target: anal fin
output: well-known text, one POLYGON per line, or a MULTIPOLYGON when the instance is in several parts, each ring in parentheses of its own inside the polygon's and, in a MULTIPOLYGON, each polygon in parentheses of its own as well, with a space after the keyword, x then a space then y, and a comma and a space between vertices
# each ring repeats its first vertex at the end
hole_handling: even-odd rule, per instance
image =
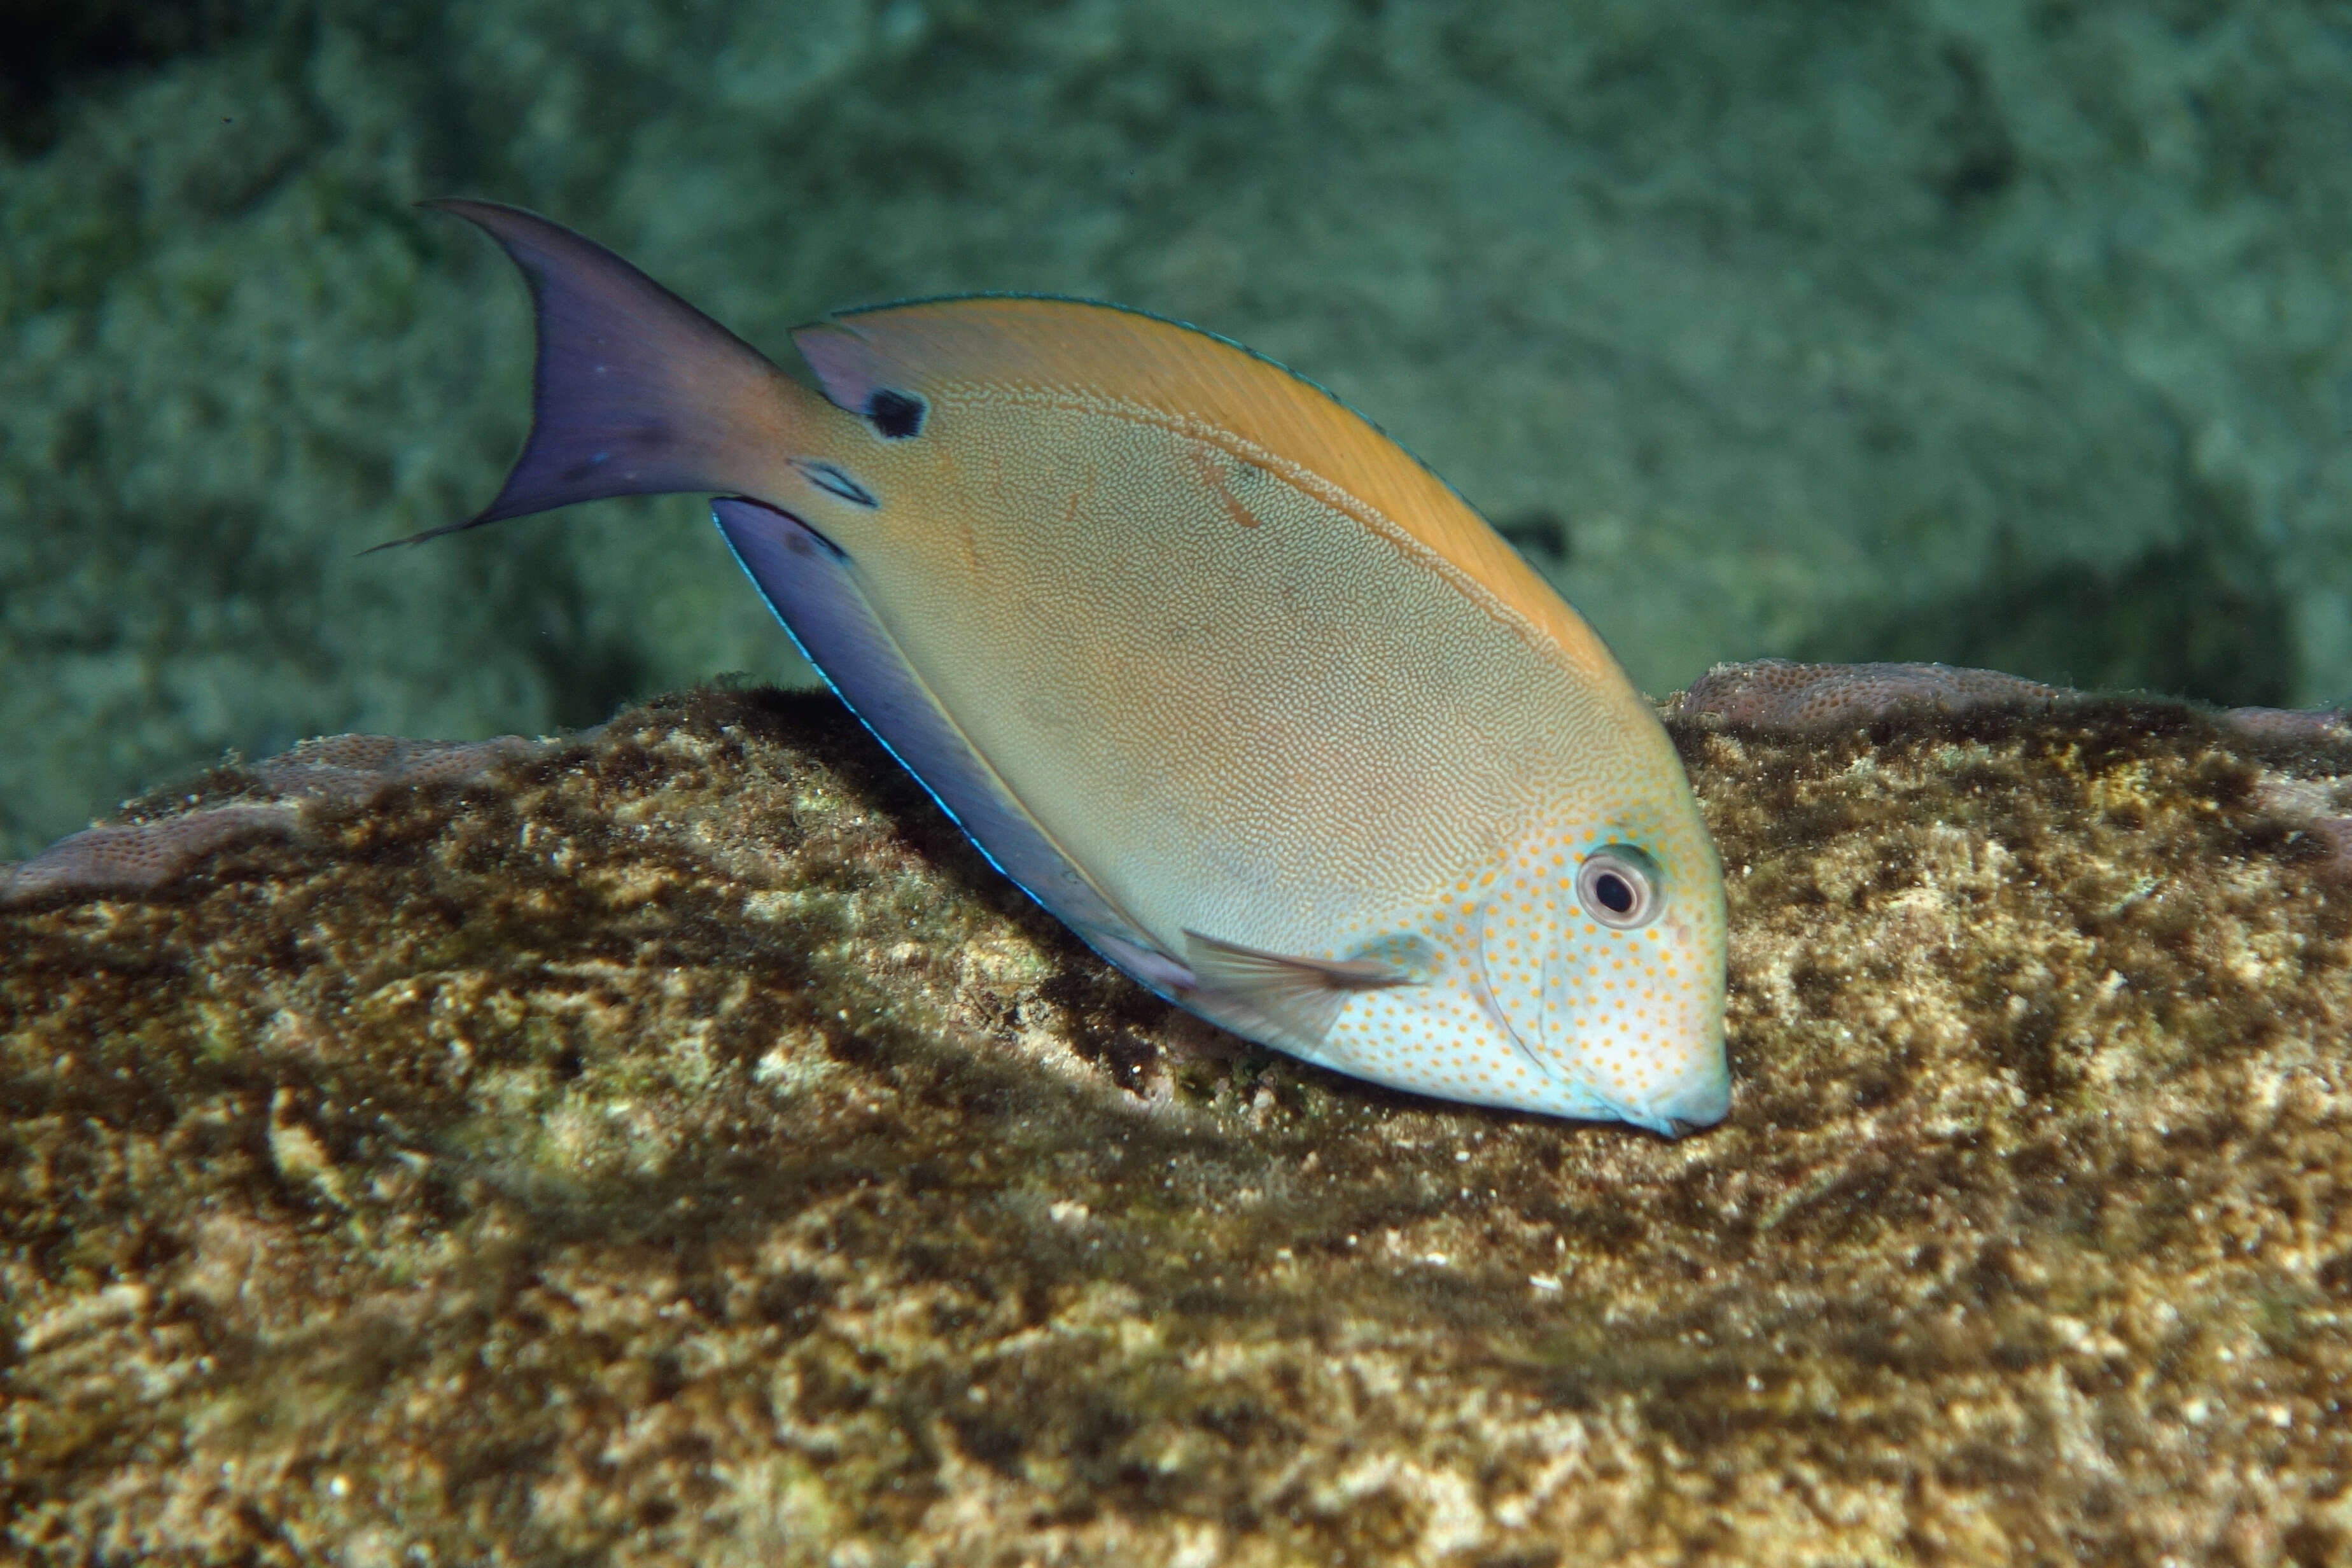
POLYGON ((1112 904, 1020 803, 931 694, 866 598, 848 556, 830 541, 787 513, 750 500, 724 497, 713 502, 714 520, 743 568, 803 653, 861 721, 919 782, 993 865, 1107 957, 1165 996, 1190 984, 1191 974, 1112 904))

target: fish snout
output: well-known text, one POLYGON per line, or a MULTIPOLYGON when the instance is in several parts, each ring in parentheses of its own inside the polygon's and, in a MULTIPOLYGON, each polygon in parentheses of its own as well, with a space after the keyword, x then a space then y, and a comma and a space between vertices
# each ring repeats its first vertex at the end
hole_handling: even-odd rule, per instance
POLYGON ((1664 1124, 1660 1129, 1671 1137, 1718 1124, 1727 1115, 1731 1098, 1731 1086, 1727 1068, 1718 1066, 1711 1072, 1704 1071, 1691 1075, 1666 1095, 1654 1101, 1647 1110, 1664 1124))
POLYGON ((1645 1110, 1668 1125, 1660 1129, 1673 1136, 1715 1125, 1729 1114, 1731 1084, 1720 1003, 1720 950, 1687 912, 1680 912, 1667 922, 1665 943, 1674 954, 1673 971, 1678 977, 1694 973, 1711 978, 1712 984, 1661 986, 1660 1021, 1665 1042, 1655 1058, 1656 1076, 1647 1087, 1645 1110))
POLYGON ((1683 921, 1672 921, 1577 954, 1586 984, 1562 984, 1551 994, 1564 1002, 1562 1021, 1572 1021, 1575 1071, 1625 1120, 1673 1137, 1717 1123, 1729 1112, 1731 1088, 1721 1014, 1710 1004, 1719 993, 1707 984, 1706 946, 1690 939, 1683 921))
POLYGON ((1678 1049, 1660 1049, 1654 1036, 1645 1069, 1632 1083, 1612 1052, 1587 1067, 1590 1092, 1618 1119, 1674 1139, 1724 1121, 1730 1108, 1731 1081, 1720 1036, 1702 1033, 1685 1040, 1678 1049))

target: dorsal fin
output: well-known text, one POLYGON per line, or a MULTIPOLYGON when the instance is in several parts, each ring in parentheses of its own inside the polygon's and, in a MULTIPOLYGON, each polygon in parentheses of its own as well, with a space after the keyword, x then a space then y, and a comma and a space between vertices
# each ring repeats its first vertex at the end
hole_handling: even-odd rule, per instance
POLYGON ((1010 391, 1119 409, 1208 438, 1255 462, 1271 456, 1276 468, 1372 528, 1400 532, 1452 566, 1467 592, 1502 605, 1589 670, 1614 672, 1614 662, 1587 626, 1458 494, 1369 421, 1319 386, 1266 358, 1201 330, 1124 308, 1069 300, 1015 296, 979 296, 908 303, 848 313, 794 331, 793 339, 834 404, 856 413, 869 413, 877 394, 900 393, 935 400, 961 389, 1010 391))

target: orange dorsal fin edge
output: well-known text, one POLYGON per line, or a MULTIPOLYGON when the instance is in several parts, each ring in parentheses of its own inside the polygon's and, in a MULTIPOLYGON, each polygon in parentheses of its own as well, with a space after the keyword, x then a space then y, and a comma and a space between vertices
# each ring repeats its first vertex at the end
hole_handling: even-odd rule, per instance
POLYGON ((1216 335, 1141 311, 1087 301, 1027 296, 976 296, 900 304, 850 313, 796 330, 793 339, 834 404, 861 415, 893 407, 890 394, 932 399, 994 394, 1060 399, 1128 412, 1209 440, 1322 493, 1365 525, 1411 542, 1455 575, 1463 590, 1545 638, 1588 669, 1614 671, 1614 663, 1590 629, 1454 490, 1362 416, 1321 387, 1276 363, 1216 335))

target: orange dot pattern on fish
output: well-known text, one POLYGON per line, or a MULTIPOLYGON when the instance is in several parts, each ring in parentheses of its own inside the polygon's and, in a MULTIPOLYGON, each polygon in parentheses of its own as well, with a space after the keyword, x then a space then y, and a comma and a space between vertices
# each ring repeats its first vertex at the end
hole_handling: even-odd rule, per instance
POLYGON ((1570 1117, 1622 1120, 1669 1134, 1721 1118, 1730 1089, 1719 1055, 1690 1048, 1710 1027, 1724 954, 1668 885, 1660 857, 1597 826, 1541 830, 1518 842, 1497 865, 1457 882, 1416 929, 1420 985, 1360 993, 1339 1012, 1322 1058, 1354 1074, 1454 1100, 1530 1109, 1570 1117))

